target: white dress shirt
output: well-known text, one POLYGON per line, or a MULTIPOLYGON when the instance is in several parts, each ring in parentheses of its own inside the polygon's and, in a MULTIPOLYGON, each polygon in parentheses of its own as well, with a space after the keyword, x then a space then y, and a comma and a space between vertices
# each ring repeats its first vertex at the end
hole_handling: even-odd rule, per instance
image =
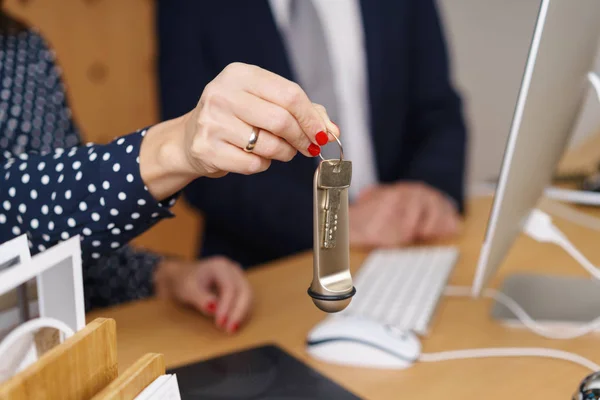
MULTIPOLYGON (((355 199, 358 193, 366 187, 376 184, 378 180, 373 145, 369 129, 370 125, 369 96, 367 77, 367 66, 362 19, 359 0, 305 0, 313 1, 325 32, 325 38, 330 56, 330 61, 334 76, 335 93, 337 100, 339 121, 333 121, 341 129, 345 157, 353 163, 352 183, 349 190, 350 198, 355 199)), ((269 0, 276 23, 282 35, 286 35, 286 29, 289 25, 290 17, 290 0, 269 0)), ((327 146, 335 146, 334 142, 327 146)))

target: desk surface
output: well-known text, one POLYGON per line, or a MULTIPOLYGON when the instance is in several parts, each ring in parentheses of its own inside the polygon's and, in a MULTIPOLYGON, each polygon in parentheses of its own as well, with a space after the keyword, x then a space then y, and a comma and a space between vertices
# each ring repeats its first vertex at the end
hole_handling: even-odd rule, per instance
MULTIPOLYGON (((274 342, 365 399, 435 399, 439 398, 474 399, 568 399, 588 371, 576 365, 557 360, 526 358, 447 361, 433 364, 423 363, 402 371, 385 371, 333 366, 309 358, 303 350, 306 333, 325 316, 314 307, 306 292, 312 276, 312 257, 307 254, 278 262, 250 272, 249 277, 256 294, 255 308, 250 322, 236 335, 228 336, 215 329, 211 322, 191 310, 153 299, 95 312, 87 316, 89 320, 102 316, 117 320, 118 354, 121 371, 148 351, 163 353, 168 368, 262 343, 274 342)), ((491 301, 483 299, 445 298, 441 302, 433 321, 431 334, 422 340, 424 352, 487 347, 548 347, 577 353, 600 363, 600 335, 593 334, 579 339, 564 341, 547 340, 525 331, 501 326, 490 318, 491 301)), ((522 236, 514 246, 498 276, 491 283, 497 287, 506 275, 516 271, 535 271, 563 275, 586 276, 585 272, 570 257, 557 247, 538 243, 522 236)), ((462 236, 455 242, 461 249, 461 257, 449 283, 455 285, 470 285, 481 245, 491 203, 489 199, 472 200, 462 236)), ((556 220, 559 226, 595 264, 600 264, 600 233, 581 228, 564 221, 556 220)), ((366 254, 354 253, 351 261, 354 272, 359 267, 366 254)))

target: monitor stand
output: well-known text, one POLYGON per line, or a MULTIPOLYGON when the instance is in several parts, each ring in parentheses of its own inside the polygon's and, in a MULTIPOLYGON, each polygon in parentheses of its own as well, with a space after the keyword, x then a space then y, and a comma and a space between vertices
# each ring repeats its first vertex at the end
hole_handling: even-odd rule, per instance
MULTIPOLYGON (((593 331, 600 331, 600 269, 591 263, 569 240, 552 221, 549 215, 538 209, 533 211, 523 228, 523 232, 533 239, 541 242, 552 243, 559 246, 574 258, 591 276, 585 277, 562 276, 543 274, 522 273, 509 276, 504 282, 500 292, 507 296, 515 302, 537 323, 545 328, 560 329, 571 329, 590 324, 594 320, 599 319, 597 326, 593 331)), ((507 306, 496 300, 492 310, 492 317, 512 326, 526 327, 507 306)), ((582 224, 583 216, 575 215, 578 211, 573 210, 571 214, 564 215, 573 222, 582 224)), ((540 206, 550 212, 560 210, 560 207, 549 207, 553 202, 541 201, 540 206)))
MULTIPOLYGON (((553 330, 572 329, 588 324, 600 316, 600 281, 593 278, 586 278, 532 274, 513 274, 506 279, 500 291, 518 303, 536 323, 553 330)), ((526 328, 524 324, 518 320, 514 313, 496 300, 492 309, 492 317, 497 320, 512 327, 526 328)), ((600 331, 600 323, 598 326, 595 331, 600 331)))

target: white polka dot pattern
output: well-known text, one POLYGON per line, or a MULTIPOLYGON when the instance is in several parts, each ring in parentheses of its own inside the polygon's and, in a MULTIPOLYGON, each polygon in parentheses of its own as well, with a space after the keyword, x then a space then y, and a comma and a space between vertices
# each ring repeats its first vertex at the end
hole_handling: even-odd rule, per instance
POLYGON ((28 235, 32 253, 43 251, 60 241, 77 235, 81 236, 84 281, 87 309, 147 296, 152 293, 152 273, 160 257, 149 253, 137 252, 123 245, 163 218, 172 216, 168 208, 177 197, 157 203, 148 192, 141 179, 137 159, 144 130, 120 138, 105 146, 90 144, 83 146, 66 99, 60 68, 55 64, 53 51, 48 49, 42 37, 34 30, 0 37, 0 243, 24 233, 28 235))
MULTIPOLYGON (((169 199, 161 203, 156 202, 145 188, 139 173, 139 166, 126 151, 127 146, 120 146, 113 142, 104 146, 92 146, 93 151, 100 156, 90 163, 85 146, 78 148, 71 158, 81 163, 77 171, 82 173, 85 185, 78 184, 75 178, 76 170, 72 168, 73 163, 62 162, 69 154, 57 152, 41 155, 31 154, 27 162, 13 158, 2 160, 4 171, 9 172, 9 178, 0 180, 0 199, 5 199, 2 204, 3 222, 0 226, 0 243, 13 237, 8 232, 27 231, 35 249, 41 243, 43 234, 49 235, 51 244, 82 233, 85 227, 91 231, 82 242, 83 259, 85 263, 92 253, 107 254, 129 241, 160 219, 172 216, 169 207, 175 199, 169 199), (103 242, 100 246, 91 246, 94 239, 103 242), (44 174, 38 170, 41 163, 45 163, 44 174), (130 174, 135 177, 131 183, 127 178, 130 174), (129 225, 134 225, 135 229, 124 229, 129 225), (109 222, 114 228, 106 229, 109 222), (121 166, 115 171, 115 165, 121 166), (105 240, 110 236, 112 241, 105 240), (103 156, 111 153, 111 157, 103 156), (24 180, 24 176, 31 177, 24 180)), ((133 145, 139 152, 142 136, 141 131, 121 138, 128 145, 133 145)))

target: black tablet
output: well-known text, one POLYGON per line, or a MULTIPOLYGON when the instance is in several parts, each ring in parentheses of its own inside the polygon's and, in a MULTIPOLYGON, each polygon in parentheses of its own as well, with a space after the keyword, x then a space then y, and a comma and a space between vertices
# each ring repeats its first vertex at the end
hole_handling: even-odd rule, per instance
POLYGON ((289 399, 299 400, 303 399, 322 400, 353 400, 361 399, 335 383, 274 345, 266 345, 220 356, 169 370, 169 374, 176 374, 180 390, 182 400, 226 400, 289 399))

